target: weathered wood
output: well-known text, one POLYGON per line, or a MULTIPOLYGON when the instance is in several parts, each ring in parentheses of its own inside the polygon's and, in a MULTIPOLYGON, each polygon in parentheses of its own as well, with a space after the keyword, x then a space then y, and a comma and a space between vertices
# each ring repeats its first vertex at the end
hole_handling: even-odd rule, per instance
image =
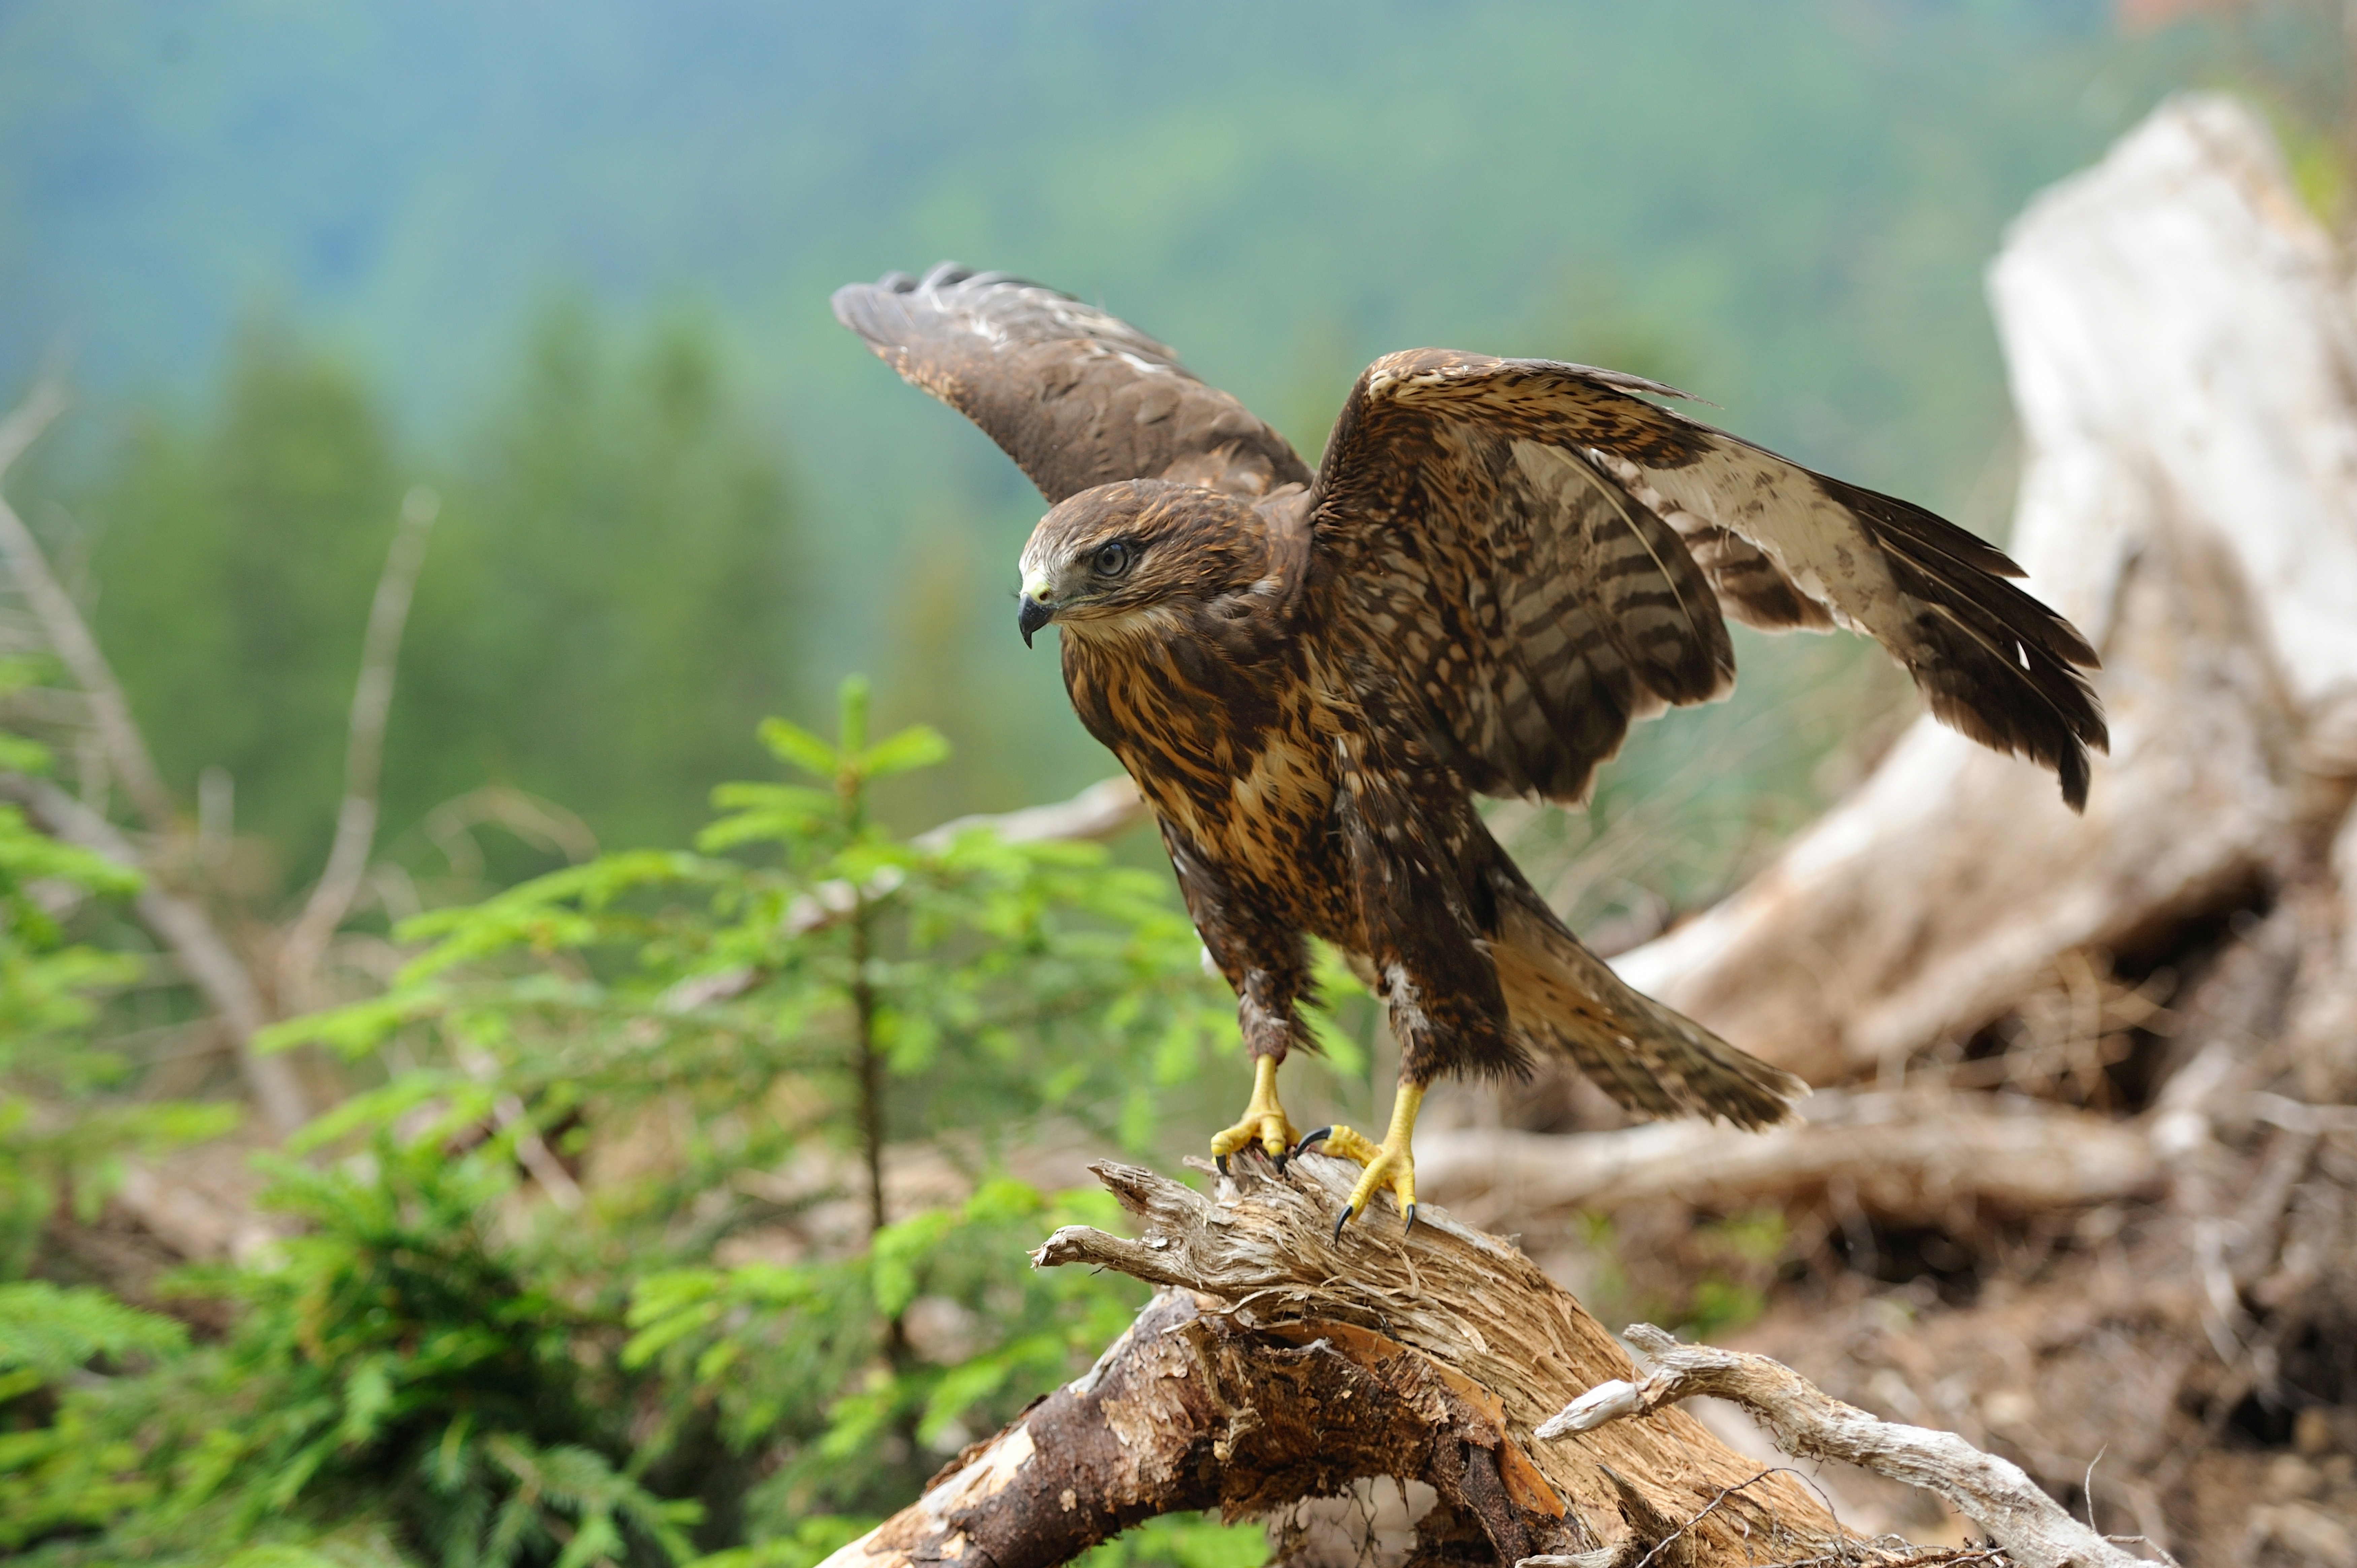
POLYGON ((1986 1532, 2018 1568, 2123 1568, 2141 1561, 2071 1517, 2017 1466, 1975 1448, 1953 1434, 1882 1421, 1825 1394, 1791 1369, 1766 1357, 1680 1343, 1652 1325, 1634 1325, 1626 1336, 1645 1353, 1653 1369, 1640 1380, 1599 1384, 1537 1430, 1542 1441, 1596 1432, 1625 1418, 1647 1416, 1693 1396, 1713 1396, 1737 1403, 1761 1423, 1781 1450, 1796 1456, 1849 1463, 1939 1494, 1986 1532))
POLYGON ((1800 1103, 1803 1119, 1752 1136, 1695 1122, 1659 1122, 1610 1132, 1553 1135, 1502 1129, 1457 1129, 1426 1133, 1418 1141, 1419 1189, 1496 1221, 1572 1208, 1609 1209, 1629 1203, 1668 1197, 1713 1212, 1813 1200, 1837 1187, 1866 1216, 1889 1224, 1971 1223, 1975 1213, 2022 1214, 2080 1207, 2151 1193, 2166 1174, 2146 1129, 2027 1099, 1926 1092, 1860 1093, 1824 1091, 1800 1103))
POLYGON ((1823 1084, 1887 1066, 1943 1036, 1969 1031, 2005 1010, 2058 954, 2081 948, 2133 949, 2171 923, 2228 902, 2276 873, 2315 804, 2318 768, 2349 769, 2357 676, 2357 341, 2331 243, 2298 202, 2265 132, 2246 111, 2221 98, 2167 104, 2097 166, 2041 196, 2012 228, 1990 284, 2027 447, 2012 549, 2040 596, 2069 616, 2104 656, 2097 683, 2113 726, 2113 755, 2098 763, 2084 819, 2064 811, 2044 775, 1921 721, 1859 791, 1796 840, 1760 877, 1714 910, 1615 962, 1626 978, 1749 1049, 1823 1084))
POLYGON ((1357 1167, 1313 1154, 1279 1176, 1254 1155, 1211 1197, 1146 1170, 1105 1162, 1092 1167, 1140 1224, 1135 1240, 1077 1226, 1057 1231, 1034 1256, 1039 1266, 1106 1266, 1167 1288, 1087 1376, 1047 1397, 996 1436, 971 1449, 915 1504, 829 1560, 829 1568, 893 1568, 920 1562, 985 1560, 998 1568, 1047 1568, 1145 1517, 1216 1506, 1231 1517, 1263 1516, 1303 1498, 1340 1495, 1357 1478, 1384 1476, 1430 1484, 1440 1500, 1420 1523, 1413 1562, 1515 1563, 1526 1557, 1603 1553, 1594 1562, 1634 1562, 1675 1533, 1671 1559, 1690 1566, 1819 1557, 1845 1541, 1836 1522, 1803 1484, 1737 1455, 1682 1412, 1539 1448, 1534 1429, 1577 1392, 1634 1370, 1613 1337, 1515 1249, 1426 1208, 1410 1235, 1386 1204, 1335 1239, 1330 1226, 1357 1167))

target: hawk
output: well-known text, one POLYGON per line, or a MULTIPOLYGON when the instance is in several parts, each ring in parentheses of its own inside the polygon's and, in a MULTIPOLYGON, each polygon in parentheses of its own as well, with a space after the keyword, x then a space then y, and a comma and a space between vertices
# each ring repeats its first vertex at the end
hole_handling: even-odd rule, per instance
POLYGON ((1280 1163, 1318 1144, 1364 1166, 1335 1231, 1387 1189, 1414 1226, 1413 1122, 1427 1086, 1445 1074, 1521 1075, 1540 1051, 1563 1055, 1635 1115, 1709 1115, 1751 1129, 1782 1121, 1805 1085, 1621 983, 1553 913, 1484 827, 1477 795, 1579 802, 1635 719, 1725 695, 1735 673, 1726 617, 1765 629, 1862 630, 1906 666, 1937 717, 1979 741, 2054 768, 2068 804, 2082 810, 2104 724, 2086 678, 2097 657, 2069 623, 2012 584, 2021 570, 1993 546, 1920 507, 1821 475, 1662 405, 1674 388, 1597 367, 1427 349, 1386 354, 1358 377, 1315 472, 1274 429, 1125 321, 1039 284, 948 265, 839 290, 834 312, 904 378, 975 421, 1051 503, 1020 554, 1019 632, 1060 627, 1063 678, 1078 717, 1121 761, 1152 807, 1186 904, 1211 960, 1234 990, 1255 1084, 1243 1117, 1211 1141, 1218 1158, 1257 1145, 1280 1163), (1335 945, 1384 1001, 1402 1061, 1394 1113, 1381 1143, 1340 1124, 1300 1135, 1280 1104, 1275 1069, 1308 1037, 1298 1009, 1310 992, 1309 936, 1335 945))

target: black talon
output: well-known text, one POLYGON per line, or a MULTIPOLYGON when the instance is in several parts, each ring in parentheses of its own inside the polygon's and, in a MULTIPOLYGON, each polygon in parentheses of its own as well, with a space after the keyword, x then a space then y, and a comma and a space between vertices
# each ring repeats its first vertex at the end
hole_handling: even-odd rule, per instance
POLYGON ((1223 1177, 1229 1176, 1228 1155, 1222 1154, 1215 1156, 1215 1164, 1219 1172, 1223 1177))
POLYGON ((1412 1234, 1416 1222, 1416 1204, 1412 1201, 1405 1206, 1405 1219, 1404 1234, 1412 1234))
POLYGON ((1334 1130, 1330 1124, 1304 1134, 1293 1147, 1291 1156, 1297 1158, 1308 1151, 1312 1144, 1329 1138, 1334 1130))
POLYGON ((1288 1161, 1291 1157, 1290 1151, 1281 1151, 1275 1157, 1275 1167, 1276 1175, 1281 1178, 1285 1176, 1288 1161))
POLYGON ((1354 1210, 1352 1207, 1346 1205, 1335 1222, 1332 1240, 1338 1245, 1344 1228, 1353 1216, 1354 1210))

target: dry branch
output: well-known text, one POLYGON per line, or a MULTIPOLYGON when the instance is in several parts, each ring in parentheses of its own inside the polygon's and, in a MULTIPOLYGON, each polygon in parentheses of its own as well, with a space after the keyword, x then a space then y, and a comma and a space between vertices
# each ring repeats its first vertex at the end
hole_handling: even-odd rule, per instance
POLYGON ((1975 1448, 1954 1434, 1885 1422, 1830 1397, 1789 1369, 1765 1357, 1680 1343, 1653 1325, 1634 1325, 1625 1334, 1652 1361, 1653 1369, 1639 1381, 1614 1380, 1591 1389, 1535 1431, 1542 1441, 1595 1433, 1626 1417, 1648 1415, 1692 1396, 1709 1395, 1739 1404, 1767 1430, 1780 1449, 1795 1456, 1849 1463, 1936 1493, 1981 1527, 2019 1568, 2122 1568, 2139 1560, 2075 1520, 2014 1465, 1975 1448))
POLYGON ((1502 1129, 1459 1129, 1427 1133, 1418 1140, 1418 1173, 1422 1189, 1457 1205, 1520 1217, 1553 1209, 1611 1208, 1668 1197, 1717 1213, 1759 1204, 1801 1202, 1839 1187, 1869 1218, 1894 1224, 1938 1222, 1987 1209, 2018 1215, 2090 1205, 2149 1192, 2164 1178, 2164 1167, 2144 1129, 2029 1100, 1923 1092, 1845 1094, 1826 1090, 1801 1103, 1804 1120, 1749 1137, 1693 1122, 1661 1122, 1610 1132, 1553 1135, 1502 1129))
MULTIPOLYGON (((269 1020, 265 1006, 242 958, 225 942, 200 908, 169 892, 151 876, 144 881, 133 905, 140 921, 174 953, 185 973, 213 1007, 231 1038, 242 1077, 274 1129, 283 1134, 302 1124, 309 1116, 307 1099, 288 1059, 255 1051, 252 1039, 269 1020)), ((50 781, 19 775, 0 775, 0 794, 21 804, 35 825, 57 839, 81 846, 127 868, 139 869, 142 864, 134 845, 118 828, 50 781)))
MULTIPOLYGON (((138 814, 156 835, 169 835, 176 828, 173 806, 113 671, 73 602, 58 581, 38 542, 6 500, 0 497, 0 555, 41 623, 48 640, 88 700, 92 723, 113 776, 122 779, 138 814)), ((218 1012, 231 1040, 242 1076, 272 1126, 283 1134, 307 1119, 308 1103, 290 1062, 256 1053, 251 1040, 269 1016, 250 972, 199 906, 167 892, 150 875, 134 902, 137 916, 177 956, 186 972, 218 1012)), ((109 821, 46 780, 12 777, 0 783, 0 791, 19 801, 42 830, 132 869, 149 869, 133 843, 109 821)), ((20 456, 65 406, 63 392, 46 381, 0 425, 0 475, 20 456)))
POLYGON ((1045 1568, 1129 1525, 1161 1512, 1219 1507, 1230 1517, 1259 1516, 1379 1475, 1430 1484, 1440 1500, 1420 1523, 1412 1563, 1497 1562, 1588 1553, 1628 1564, 1676 1538, 1662 1559, 1690 1567, 1817 1556, 1845 1545, 1838 1524, 1791 1475, 1763 1473, 1683 1414, 1536 1449, 1533 1429, 1576 1392, 1634 1371, 1613 1338, 1515 1249, 1426 1208, 1408 1236, 1386 1206, 1335 1240, 1329 1229, 1356 1168, 1313 1154, 1278 1177, 1254 1157, 1211 1198, 1144 1169, 1103 1162, 1092 1167, 1140 1224, 1135 1240, 1078 1226, 1057 1231, 1034 1256, 1039 1265, 1090 1264, 1125 1273, 1167 1289, 1085 1378, 1049 1396, 993 1439, 966 1452, 921 1499, 830 1560, 829 1568, 892 1568, 921 1562, 985 1560, 997 1568, 1045 1568))
MULTIPOLYGON (((46 638, 88 700, 91 717, 114 777, 121 779, 136 811, 154 833, 169 834, 176 820, 171 802, 118 681, 77 607, 55 576, 36 537, 9 504, 0 496, 0 555, 41 625, 46 638)), ((53 382, 44 381, 0 426, 0 476, 4 474, 67 404, 64 393, 53 382)))
POLYGON ((970 815, 954 819, 917 836, 911 844, 930 854, 947 849, 962 832, 986 828, 1008 843, 1104 840, 1114 838, 1148 819, 1149 811, 1135 783, 1125 774, 1100 781, 1064 801, 997 814, 970 815))
POLYGON ((279 1000, 289 1013, 310 1004, 310 989, 318 961, 350 909, 365 875, 378 822, 383 736, 393 690, 398 656, 411 599, 441 500, 431 489, 416 486, 404 496, 396 531, 373 597, 349 718, 344 793, 328 862, 303 910, 281 940, 278 954, 279 1000))

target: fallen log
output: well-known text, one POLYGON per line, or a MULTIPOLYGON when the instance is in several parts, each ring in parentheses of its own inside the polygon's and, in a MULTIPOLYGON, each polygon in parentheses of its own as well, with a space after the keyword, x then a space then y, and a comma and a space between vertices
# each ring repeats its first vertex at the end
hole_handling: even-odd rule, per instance
POLYGON ((1795 1477, 1749 1462, 1682 1412, 1541 1447, 1534 1430, 1577 1393, 1635 1370, 1614 1338, 1513 1247, 1425 1208, 1410 1235, 1386 1204, 1335 1239, 1329 1228, 1357 1168, 1314 1154, 1279 1176, 1254 1155, 1211 1197, 1141 1168, 1104 1162, 1092 1167, 1140 1225, 1134 1240, 1080 1226, 1058 1230, 1034 1256, 1038 1266, 1107 1266, 1165 1289, 1085 1377, 1047 1396, 999 1434, 960 1455, 920 1500, 831 1557, 825 1568, 897 1568, 923 1562, 986 1562, 997 1568, 1049 1568, 1145 1518, 1217 1507, 1230 1519, 1266 1516, 1304 1498, 1338 1496, 1364 1477, 1426 1482, 1438 1499, 1417 1523, 1412 1563, 1515 1563, 1536 1556, 1632 1563, 1673 1541, 1661 1560, 1691 1567, 1846 1556, 1855 1563, 1889 1558, 1846 1537, 1826 1509, 1795 1477))
POLYGON ((2145 1128, 2018 1097, 1911 1091, 1847 1094, 1825 1090, 1800 1103, 1803 1120, 1748 1137, 1695 1122, 1659 1122, 1608 1132, 1550 1135, 1507 1129, 1454 1129, 1424 1133, 1418 1147, 1419 1188, 1495 1224, 1568 1208, 1605 1210, 1648 1199, 1673 1198, 1710 1212, 1809 1202, 1836 1188, 1867 1217, 1882 1223, 1968 1225, 1977 1213, 2030 1214, 2147 1195, 2165 1179, 2166 1171, 2145 1128))

